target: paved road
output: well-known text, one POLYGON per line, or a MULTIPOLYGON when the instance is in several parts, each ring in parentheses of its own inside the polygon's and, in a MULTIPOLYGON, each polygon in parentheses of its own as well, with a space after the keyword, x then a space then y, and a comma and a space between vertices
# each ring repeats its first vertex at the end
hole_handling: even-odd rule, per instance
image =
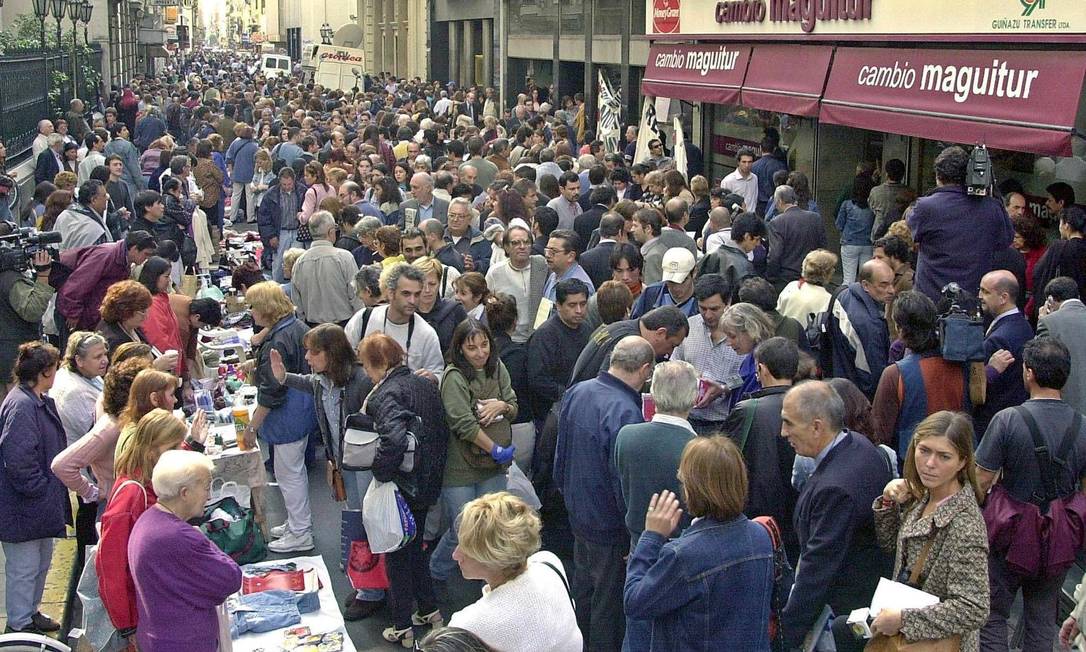
MULTIPOLYGON (((334 503, 327 483, 323 463, 317 462, 309 468, 310 496, 314 527, 315 552, 302 554, 321 554, 329 568, 336 597, 340 605, 351 590, 345 575, 339 571, 340 545, 340 515, 345 503, 334 503)), ((359 651, 404 649, 399 645, 386 642, 381 635, 382 631, 391 624, 391 616, 386 607, 367 619, 347 624, 348 633, 359 651)), ((475 601, 480 594, 481 583, 470 583, 457 576, 450 581, 442 601, 442 612, 447 620, 455 611, 475 601)), ((276 486, 267 492, 269 505, 268 516, 270 525, 276 525, 283 521, 282 501, 276 486)), ((416 633, 420 636, 425 635, 429 628, 419 628, 416 633)), ((293 556, 289 555, 271 555, 269 559, 293 556)), ((317 460, 323 460, 323 454, 318 451, 317 460)))

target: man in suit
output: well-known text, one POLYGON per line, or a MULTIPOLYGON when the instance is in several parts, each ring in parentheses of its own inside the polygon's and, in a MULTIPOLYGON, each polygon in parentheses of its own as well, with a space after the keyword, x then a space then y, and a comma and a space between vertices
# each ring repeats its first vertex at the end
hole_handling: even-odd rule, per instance
POLYGON ((1071 359, 1070 375, 1062 390, 1062 398, 1079 412, 1086 414, 1086 307, 1080 299, 1080 293, 1077 283, 1069 277, 1056 277, 1044 287, 1044 303, 1040 308, 1040 317, 1037 329, 1037 336, 1051 336, 1061 341, 1068 349, 1071 359))
POLYGON ((607 185, 607 169, 604 165, 594 164, 586 171, 581 173, 587 179, 589 186, 587 190, 580 195, 578 202, 584 211, 588 211, 595 202, 592 198, 592 191, 596 189, 607 185))
POLYGON ((984 354, 988 360, 986 367, 987 387, 985 403, 974 408, 974 417, 977 433, 984 433, 993 416, 1002 409, 1019 405, 1029 399, 1022 376, 1022 350, 1026 342, 1033 338, 1034 333, 1025 316, 1016 306, 1020 287, 1014 275, 1006 270, 996 270, 986 274, 981 278, 979 296, 985 314, 993 319, 986 333, 984 344, 984 354))
POLYGON ((608 186, 600 186, 590 190, 591 205, 582 213, 575 218, 573 230, 579 235, 582 249, 580 253, 584 253, 584 248, 591 239, 593 231, 600 226, 602 216, 613 208, 616 202, 614 190, 608 186))
POLYGON ((767 260, 767 278, 779 292, 790 282, 799 279, 802 274, 802 261, 809 252, 827 246, 824 223, 820 215, 816 212, 805 210, 799 207, 795 191, 792 187, 784 185, 777 188, 774 193, 774 200, 780 214, 767 224, 769 248, 767 260))
POLYGON ((620 214, 612 212, 606 212, 599 221, 599 242, 580 256, 580 263, 592 281, 594 286, 598 288, 605 282, 612 279, 613 273, 610 266, 610 260, 611 254, 616 244, 627 242, 627 237, 624 227, 626 222, 620 214))
POLYGON ((37 156, 35 167, 35 184, 45 181, 53 182, 55 176, 64 169, 62 155, 64 139, 61 134, 54 132, 47 137, 47 147, 37 156))
POLYGON ((487 285, 492 293, 504 292, 513 296, 517 302, 517 324, 511 339, 519 343, 526 342, 534 330, 535 319, 543 294, 543 287, 546 282, 549 272, 544 256, 531 254, 533 239, 529 231, 519 226, 512 226, 503 233, 503 245, 508 259, 491 267, 486 274, 487 285))
POLYGON ((401 215, 399 224, 401 228, 413 227, 417 228, 425 219, 436 219, 444 225, 448 223, 448 214, 449 202, 433 196, 434 183, 430 173, 420 172, 413 175, 410 181, 410 189, 413 198, 401 203, 399 210, 401 215))
POLYGON ((837 651, 863 650, 863 642, 854 640, 843 623, 853 609, 868 606, 880 577, 889 577, 892 570, 890 557, 879 549, 875 534, 872 505, 892 477, 886 457, 864 436, 844 428, 844 402, 827 382, 808 381, 791 388, 785 395, 781 410, 781 434, 798 454, 814 458, 815 469, 802 488, 796 504, 793 522, 798 540, 801 560, 792 590, 781 617, 781 626, 787 650, 799 647, 827 604, 840 621, 834 628, 837 651))

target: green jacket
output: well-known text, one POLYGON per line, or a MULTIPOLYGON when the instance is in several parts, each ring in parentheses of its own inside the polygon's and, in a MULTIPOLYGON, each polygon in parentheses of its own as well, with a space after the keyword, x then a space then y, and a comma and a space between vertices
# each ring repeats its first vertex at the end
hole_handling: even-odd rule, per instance
POLYGON ((499 360, 496 373, 492 378, 478 372, 470 382, 455 365, 447 365, 442 378, 440 390, 450 436, 443 486, 465 486, 479 483, 506 472, 508 465, 499 465, 492 460, 488 451, 480 450, 473 442, 480 427, 475 411, 475 405, 479 400, 497 398, 509 404, 513 408, 513 413, 483 429, 491 439, 501 446, 509 446, 512 441, 511 424, 516 416, 517 398, 512 389, 510 377, 504 365, 499 360))

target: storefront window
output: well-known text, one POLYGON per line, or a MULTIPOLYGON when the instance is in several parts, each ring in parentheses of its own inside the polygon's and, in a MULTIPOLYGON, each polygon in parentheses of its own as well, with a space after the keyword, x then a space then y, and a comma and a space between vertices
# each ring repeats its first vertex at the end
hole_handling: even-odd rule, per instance
POLYGON ((708 150, 711 164, 707 172, 712 177, 711 181, 718 184, 723 177, 734 170, 737 164, 735 156, 739 149, 748 147, 759 153, 760 144, 767 128, 772 127, 778 130, 781 136, 781 148, 786 152, 790 169, 804 172, 813 182, 815 178, 816 121, 812 118, 769 112, 737 106, 715 105, 713 109, 713 117, 708 150))
MULTIPOLYGON (((1040 220, 1043 225, 1050 229, 1058 227, 1055 216, 1049 213, 1045 205, 1047 195, 1046 188, 1057 181, 1067 183, 1074 189, 1077 204, 1086 204, 1086 141, 1076 138, 1073 144, 1074 156, 1065 157, 1050 156, 1003 150, 989 149, 993 164, 993 174, 997 185, 1010 181, 1020 184, 1027 199, 1029 211, 1040 220)), ((954 144, 924 139, 921 143, 920 192, 925 191, 935 186, 933 165, 936 157, 944 148, 954 144)))

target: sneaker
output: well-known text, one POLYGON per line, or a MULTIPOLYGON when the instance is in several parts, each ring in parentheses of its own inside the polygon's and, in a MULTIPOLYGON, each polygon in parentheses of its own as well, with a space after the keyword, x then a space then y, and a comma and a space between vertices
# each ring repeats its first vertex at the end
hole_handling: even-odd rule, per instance
POLYGON ((413 648, 414 644, 414 633, 411 627, 399 630, 392 626, 387 628, 383 631, 382 635, 385 640, 393 643, 398 642, 405 648, 413 648))
POLYGON ((61 624, 48 616, 38 611, 32 617, 31 622, 32 626, 44 632, 55 632, 60 630, 61 624))
POLYGON ((282 524, 271 528, 269 530, 270 537, 274 539, 278 539, 283 537, 289 532, 287 522, 282 524))
POLYGON ((275 553, 280 553, 299 552, 312 550, 314 547, 313 539, 311 533, 304 533, 300 534, 292 532, 287 532, 280 538, 268 544, 268 549, 275 553))
POLYGON ((425 615, 421 615, 417 612, 414 613, 411 618, 413 625, 417 626, 432 625, 436 628, 441 628, 443 621, 443 617, 440 610, 436 609, 432 612, 425 615))
POLYGON ((366 601, 355 598, 345 610, 344 617, 345 621, 356 621, 364 619, 376 613, 384 604, 384 600, 374 601, 366 601))

